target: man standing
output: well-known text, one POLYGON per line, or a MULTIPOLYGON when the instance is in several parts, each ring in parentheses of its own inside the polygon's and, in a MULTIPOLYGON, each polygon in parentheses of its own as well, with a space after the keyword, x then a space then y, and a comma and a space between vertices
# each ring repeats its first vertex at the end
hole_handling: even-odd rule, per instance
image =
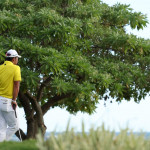
POLYGON ((18 60, 20 57, 16 51, 11 49, 12 50, 8 50, 6 54, 6 62, 5 60, 4 64, 0 65, 0 142, 5 140, 8 141, 12 136, 19 128, 18 124, 18 120, 16 116, 15 117, 15 112, 12 106, 15 106, 16 109, 17 105, 16 99, 18 95, 20 85, 21 77, 20 68, 21 67, 17 66, 18 60))

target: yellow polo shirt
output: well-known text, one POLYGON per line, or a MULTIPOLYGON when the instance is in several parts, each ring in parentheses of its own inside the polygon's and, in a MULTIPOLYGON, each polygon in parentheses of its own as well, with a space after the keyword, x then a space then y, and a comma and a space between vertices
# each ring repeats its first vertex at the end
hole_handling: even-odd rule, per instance
POLYGON ((0 65, 0 96, 12 99, 13 97, 13 89, 14 81, 21 81, 21 76, 20 67, 16 65, 15 65, 10 61, 5 61, 4 64, 0 65))

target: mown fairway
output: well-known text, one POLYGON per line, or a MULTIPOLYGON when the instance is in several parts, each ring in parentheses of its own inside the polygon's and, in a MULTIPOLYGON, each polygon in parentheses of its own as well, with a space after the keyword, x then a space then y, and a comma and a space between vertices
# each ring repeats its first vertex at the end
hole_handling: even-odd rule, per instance
POLYGON ((38 149, 35 143, 37 142, 33 140, 28 140, 30 141, 18 142, 6 142, 0 143, 0 150, 38 150, 38 149))

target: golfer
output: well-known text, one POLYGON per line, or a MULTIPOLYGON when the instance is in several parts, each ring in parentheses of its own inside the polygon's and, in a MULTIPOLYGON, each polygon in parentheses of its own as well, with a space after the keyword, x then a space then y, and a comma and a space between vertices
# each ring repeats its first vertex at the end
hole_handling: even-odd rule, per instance
POLYGON ((21 56, 20 57, 16 51, 17 50, 10 49, 12 50, 8 50, 6 54, 6 61, 1 65, 0 66, 0 142, 4 141, 5 140, 7 141, 11 139, 12 135, 19 129, 18 120, 15 115, 15 112, 12 106, 16 106, 14 107, 17 108, 17 104, 16 99, 18 95, 20 85, 21 77, 20 68, 21 67, 17 66, 18 60, 21 56))

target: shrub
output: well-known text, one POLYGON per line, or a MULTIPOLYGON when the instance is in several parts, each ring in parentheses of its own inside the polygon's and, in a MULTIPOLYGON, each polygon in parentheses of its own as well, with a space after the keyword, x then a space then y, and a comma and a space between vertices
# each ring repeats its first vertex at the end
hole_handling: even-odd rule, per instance
POLYGON ((127 129, 121 130, 119 134, 117 134, 113 131, 106 130, 103 125, 102 127, 98 127, 97 129, 91 128, 88 133, 85 132, 83 126, 82 133, 79 133, 75 132, 73 128, 70 130, 67 129, 65 132, 57 135, 54 133, 51 134, 49 138, 45 141, 43 139, 41 135, 39 133, 37 136, 37 145, 39 149, 40 150, 149 150, 150 148, 150 140, 145 138, 145 135, 141 133, 142 134, 135 134, 127 129))

